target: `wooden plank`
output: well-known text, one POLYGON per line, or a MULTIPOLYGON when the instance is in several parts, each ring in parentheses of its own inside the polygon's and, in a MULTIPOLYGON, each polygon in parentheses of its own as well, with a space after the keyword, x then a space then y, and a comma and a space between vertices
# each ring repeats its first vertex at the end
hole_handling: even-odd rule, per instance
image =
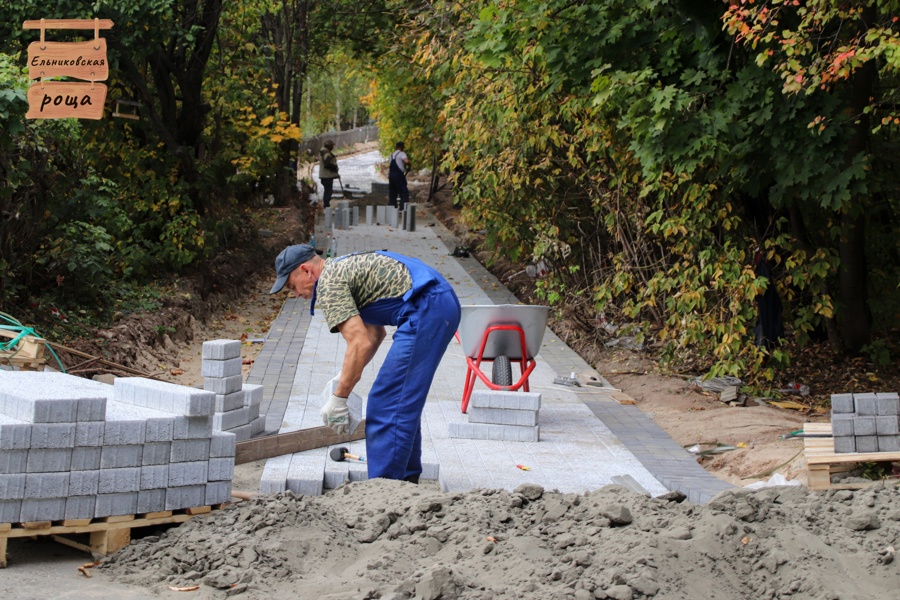
POLYGON ((365 420, 362 420, 353 434, 345 435, 336 435, 330 427, 324 426, 258 438, 236 443, 236 449, 235 464, 237 465, 288 454, 359 440, 365 438, 365 420))
MULTIPOLYGON (((833 438, 804 438, 804 451, 806 460, 808 465, 823 464, 836 464, 862 462, 887 462, 900 461, 900 452, 850 453, 835 453, 833 438)), ((825 434, 831 435, 832 431, 831 423, 805 423, 804 428, 804 433, 825 434)))
POLYGON ((111 554, 128 545, 131 539, 131 528, 123 528, 119 529, 109 529, 90 533, 90 544, 91 552, 104 556, 111 554))
POLYGON ((95 21, 95 19, 38 19, 34 20, 26 20, 23 24, 23 29, 96 29, 111 29, 114 25, 113 21, 109 19, 100 19, 95 21))
POLYGON ((0 568, 7 568, 7 559, 6 557, 8 541, 6 537, 0 537, 0 568))
POLYGON ((71 519, 67 520, 63 520, 61 525, 68 527, 79 526, 83 526, 91 523, 93 519, 71 519))
POLYGON ((26 119, 42 119, 73 118, 102 120, 108 86, 100 83, 69 81, 42 81, 30 85, 27 91, 29 109, 26 115, 26 119))

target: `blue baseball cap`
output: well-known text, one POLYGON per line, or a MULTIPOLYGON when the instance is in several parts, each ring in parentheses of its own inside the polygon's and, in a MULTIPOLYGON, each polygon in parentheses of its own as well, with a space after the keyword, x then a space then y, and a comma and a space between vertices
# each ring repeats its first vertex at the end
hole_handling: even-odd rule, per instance
POLYGON ((272 294, 279 292, 285 285, 290 274, 299 266, 316 256, 316 251, 310 244, 298 244, 286 247, 276 258, 275 263, 276 274, 277 278, 270 292, 272 294))

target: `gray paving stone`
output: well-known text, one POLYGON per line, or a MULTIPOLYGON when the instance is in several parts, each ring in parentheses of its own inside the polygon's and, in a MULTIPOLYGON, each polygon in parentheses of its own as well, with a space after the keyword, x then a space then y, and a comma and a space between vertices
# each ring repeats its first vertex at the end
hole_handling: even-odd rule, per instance
MULTIPOLYGON (((166 496, 166 506, 165 510, 175 510, 202 506, 206 506, 206 493, 207 483, 175 487, 169 487, 166 496)), ((184 465, 189 463, 180 463, 184 465)))
POLYGON ((169 487, 182 487, 199 485, 207 482, 208 469, 209 461, 197 461, 191 462, 171 463, 169 466, 169 487))
POLYGON ((152 466, 168 464, 171 460, 171 452, 172 442, 156 442, 144 444, 143 449, 141 466, 152 466))
POLYGON ((88 421, 76 423, 75 436, 75 447, 97 447, 102 446, 105 429, 105 421, 88 421))
POLYGON ((539 426, 527 427, 508 425, 497 425, 477 423, 449 423, 449 437, 458 438, 505 441, 538 442, 540 437, 539 426))
POLYGON ((854 431, 856 436, 873 436, 877 434, 876 429, 876 420, 874 416, 857 416, 854 420, 854 431))
POLYGON ((858 416, 873 416, 878 414, 878 405, 877 396, 873 393, 863 393, 859 394, 854 394, 855 411, 858 416))
POLYGON ((885 392, 876 393, 878 409, 878 414, 887 416, 890 415, 900 415, 900 394, 893 392, 889 393, 885 392))
POLYGON ((241 342, 237 340, 220 339, 216 340, 204 341, 201 353, 202 359, 223 360, 235 358, 240 358, 241 354, 241 342))
POLYGON ((211 440, 209 454, 211 458, 234 457, 236 452, 236 436, 232 433, 228 432, 214 431, 211 440))
POLYGON ((28 381, 32 381, 30 385, 24 382, 20 372, 7 372, 4 376, 4 389, 0 390, 0 413, 8 417, 31 423, 75 423, 77 418, 78 398, 60 382, 50 379, 41 385, 35 385, 32 377, 27 377, 28 381))
POLYGON ((853 398, 853 394, 831 394, 831 400, 832 412, 838 414, 851 414, 855 413, 855 406, 853 398))
POLYGON ((161 465, 141 466, 140 477, 140 490, 167 488, 169 484, 169 464, 161 465))
POLYGON ((876 434, 879 436, 892 436, 900 433, 900 417, 895 415, 876 416, 876 434))
POLYGON ((102 447, 77 446, 72 451, 70 469, 72 472, 79 471, 88 471, 100 469, 102 452, 102 447))
POLYGON ((211 438, 213 431, 213 422, 211 416, 197 417, 185 417, 181 416, 175 418, 173 434, 173 439, 184 439, 211 438))
POLYGON ((867 453, 878 452, 878 438, 874 435, 858 435, 855 437, 856 443, 856 452, 861 453, 867 453))
POLYGON ((220 413, 216 413, 213 417, 213 430, 227 431, 250 423, 249 414, 249 407, 242 407, 236 410, 220 413))
POLYGON ((834 437, 846 437, 854 435, 853 426, 853 422, 857 419, 853 414, 837 413, 831 414, 831 432, 834 437))
MULTIPOLYGON (((140 467, 143 463, 143 445, 104 445, 101 452, 100 469, 112 469, 140 467)), ((132 491, 130 490, 116 490, 119 491, 132 491)))
POLYGON ((24 499, 44 498, 61 498, 68 495, 68 486, 70 474, 68 471, 59 473, 26 473, 24 499))
POLYGON ((11 474, 25 473, 26 471, 28 450, 4 450, 0 451, 0 475, 11 474))
POLYGON ((204 390, 212 392, 216 394, 222 395, 234 393, 240 391, 242 387, 242 376, 239 374, 233 376, 221 378, 211 377, 205 377, 204 382, 204 390))
POLYGON ((538 424, 538 410, 523 410, 492 408, 469 407, 468 412, 470 423, 477 423, 507 425, 534 426, 538 424))
POLYGON ((880 452, 900 452, 900 436, 896 435, 878 435, 878 447, 880 452))
POLYGON ((242 358, 238 357, 233 359, 219 360, 203 359, 201 369, 201 374, 205 377, 224 378, 228 377, 241 376, 242 362, 242 358))
POLYGON ((231 479, 227 481, 213 481, 206 484, 205 505, 213 505, 225 503, 231 501, 232 485, 231 479))
POLYGON ((177 384, 143 378, 135 377, 131 378, 116 378, 114 386, 114 397, 116 401, 188 417, 210 416, 214 413, 215 394, 211 392, 177 384))
POLYGON ((856 453, 856 436, 852 437, 838 437, 834 438, 834 447, 835 453, 856 453))
POLYGON ((245 405, 245 398, 246 396, 244 390, 239 391, 228 394, 216 394, 215 407, 215 412, 218 413, 226 412, 239 409, 245 405))
POLYGON ((253 433, 251 424, 246 424, 227 431, 236 437, 236 442, 240 442, 248 440, 252 437, 253 433))
POLYGON ((516 392, 485 390, 473 390, 470 400, 470 407, 477 408, 486 408, 528 410, 536 411, 540 408, 541 402, 541 394, 533 392, 516 392))
POLYGON ((20 517, 17 521, 24 522, 47 521, 61 520, 65 518, 66 500, 65 496, 57 498, 33 498, 22 500, 20 517))
POLYGON ((186 462, 207 461, 210 457, 210 438, 197 438, 195 439, 173 440, 171 448, 171 455, 170 462, 186 462))
POLYGON ((166 504, 167 488, 160 488, 158 489, 149 489, 139 491, 136 506, 136 513, 142 514, 162 511, 166 510, 166 504))
POLYGON ((246 383, 243 386, 242 391, 244 395, 244 405, 248 406, 261 405, 263 398, 264 386, 246 383))
POLYGON ((269 494, 283 492, 286 488, 287 477, 291 462, 292 455, 283 455, 268 460, 264 468, 260 481, 259 492, 265 494, 269 494))
POLYGON ((10 500, 23 499, 25 495, 25 488, 26 476, 23 472, 19 474, 14 474, 0 475, 0 500, 10 500))
POLYGON ((68 472, 71 468, 73 449, 67 448, 60 449, 32 449, 28 451, 28 455, 26 467, 26 473, 35 473, 68 472))
POLYGON ((75 423, 41 423, 32 425, 31 448, 73 448, 75 444, 76 432, 76 427, 75 423))
POLYGON ((233 479, 234 475, 234 462, 233 458, 210 458, 208 464, 208 481, 229 481, 233 479))
POLYGON ((101 494, 96 495, 95 515, 94 516, 98 518, 112 516, 130 515, 138 513, 137 506, 139 494, 137 491, 121 493, 101 494))
POLYGON ((71 495, 66 498, 65 511, 65 519, 90 519, 94 518, 96 507, 96 495, 81 495, 79 496, 71 495))
POLYGON ((98 494, 110 494, 130 492, 138 492, 141 488, 141 467, 129 467, 127 468, 118 468, 102 469, 99 471, 98 494))
MULTIPOLYGON (((71 471, 69 479, 68 495, 73 496, 78 496, 97 495, 99 487, 99 470, 90 470, 88 471, 71 471)), ((93 516, 93 509, 90 515, 93 516)))
POLYGON ((22 500, 0 500, 0 523, 16 523, 20 521, 22 500))
POLYGON ((0 450, 27 450, 31 445, 31 438, 33 425, 20 420, 11 418, 4 415, 0 415, 0 450))

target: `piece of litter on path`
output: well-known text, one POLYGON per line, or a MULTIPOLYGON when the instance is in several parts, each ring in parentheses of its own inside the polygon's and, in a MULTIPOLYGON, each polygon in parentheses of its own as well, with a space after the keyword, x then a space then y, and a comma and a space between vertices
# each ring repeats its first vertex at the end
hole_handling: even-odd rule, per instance
POLYGON ((521 464, 517 464, 516 467, 521 470, 525 471, 529 471, 532 469, 529 469, 531 468, 521 464))

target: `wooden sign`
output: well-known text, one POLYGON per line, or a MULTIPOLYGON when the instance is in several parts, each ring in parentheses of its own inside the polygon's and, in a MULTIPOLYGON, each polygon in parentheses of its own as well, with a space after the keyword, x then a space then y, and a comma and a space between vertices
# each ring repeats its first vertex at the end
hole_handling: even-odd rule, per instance
POLYGON ((98 83, 80 82, 45 81, 33 83, 29 88, 28 92, 29 110, 26 115, 27 119, 65 118, 98 119, 102 118, 107 89, 106 85, 98 83))
POLYGON ((29 75, 32 80, 44 77, 66 76, 89 81, 105 81, 108 77, 107 45, 104 37, 89 41, 73 43, 47 42, 34 42, 28 45, 28 61, 29 75))

